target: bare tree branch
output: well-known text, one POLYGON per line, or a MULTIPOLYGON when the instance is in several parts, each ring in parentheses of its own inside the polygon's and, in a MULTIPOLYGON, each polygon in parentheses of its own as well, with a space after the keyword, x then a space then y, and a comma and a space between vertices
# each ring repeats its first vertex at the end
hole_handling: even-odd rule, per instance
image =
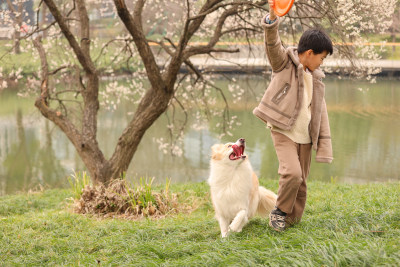
POLYGON ((138 1, 135 7, 134 17, 131 16, 125 3, 124 0, 114 0, 115 5, 119 16, 126 28, 132 36, 141 58, 144 64, 148 78, 151 84, 153 89, 157 91, 163 91, 167 90, 165 87, 160 71, 156 63, 156 61, 148 43, 146 42, 146 38, 143 32, 141 18, 141 11, 144 4, 143 0, 138 1))
POLYGON ((54 0, 44 0, 49 9, 70 45, 78 59, 78 60, 84 69, 88 74, 96 74, 96 69, 88 54, 83 51, 70 30, 66 23, 64 18, 53 1, 54 0))

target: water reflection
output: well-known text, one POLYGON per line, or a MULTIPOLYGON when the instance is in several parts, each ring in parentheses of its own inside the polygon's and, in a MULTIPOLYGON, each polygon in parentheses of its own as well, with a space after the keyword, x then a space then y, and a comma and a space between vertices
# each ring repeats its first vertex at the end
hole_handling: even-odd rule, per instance
POLYGON ((7 119, 2 119, 2 123, 0 155, 1 163, 0 194, 2 195, 19 191, 27 191, 38 185, 48 185, 52 187, 64 184, 61 178, 66 175, 60 159, 56 157, 52 145, 53 137, 50 130, 49 122, 44 120, 33 128, 30 122, 24 119, 21 109, 17 109, 14 121, 7 119), (37 132, 42 132, 43 141, 37 136, 37 132))
MULTIPOLYGON (((395 80, 382 79, 373 84, 328 78, 326 82, 327 88, 326 95, 333 139, 334 161, 331 165, 312 163, 310 179, 329 180, 336 177, 339 182, 359 183, 373 181, 399 180, 400 166, 400 89, 395 80)), ((232 113, 240 119, 241 125, 232 131, 233 137, 224 137, 222 141, 217 139, 218 134, 213 126, 216 122, 212 121, 201 130, 187 129, 185 134, 182 158, 163 154, 154 139, 169 136, 166 128, 167 120, 164 115, 149 129, 140 145, 126 176, 133 180, 146 176, 155 177, 160 184, 170 177, 174 182, 199 181, 207 179, 210 148, 213 143, 231 141, 243 136, 247 141, 247 152, 257 174, 262 177, 277 178, 277 170, 278 164, 269 133, 264 124, 251 114, 251 110, 257 103, 256 96, 261 96, 268 81, 267 77, 241 76, 237 82, 244 88, 251 88, 241 102, 235 105, 231 105, 232 113)), ((12 94, 2 94, 0 100, 0 195, 9 194, 18 191, 26 191, 39 184, 49 187, 61 187, 67 184, 66 177, 74 170, 83 170, 83 165, 69 141, 53 124, 42 118, 34 108, 32 99, 23 100, 12 94)), ((121 104, 116 112, 102 111, 99 115, 99 143, 107 157, 111 156, 116 143, 126 124, 130 119, 131 103, 126 102, 121 104)), ((219 80, 219 86, 227 88, 227 82, 219 80)))

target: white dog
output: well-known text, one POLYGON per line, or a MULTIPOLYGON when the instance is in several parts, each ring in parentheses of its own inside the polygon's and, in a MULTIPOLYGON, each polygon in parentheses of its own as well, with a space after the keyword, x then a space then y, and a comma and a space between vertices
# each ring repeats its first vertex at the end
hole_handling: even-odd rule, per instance
POLYGON ((249 219, 257 214, 266 217, 275 206, 277 197, 275 193, 260 186, 256 175, 254 172, 246 154, 244 154, 245 144, 245 139, 239 139, 236 143, 218 144, 212 146, 212 154, 210 166, 210 175, 208 182, 210 186, 212 202, 215 210, 216 216, 220 226, 222 237, 227 237, 229 232, 240 232, 249 219))

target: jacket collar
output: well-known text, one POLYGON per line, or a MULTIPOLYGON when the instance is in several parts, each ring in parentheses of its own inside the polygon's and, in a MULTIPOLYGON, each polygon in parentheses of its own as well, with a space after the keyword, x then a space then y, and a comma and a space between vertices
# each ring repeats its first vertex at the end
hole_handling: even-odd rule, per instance
MULTIPOLYGON (((300 66, 302 69, 303 67, 304 66, 300 63, 298 55, 297 47, 288 47, 287 50, 288 55, 292 61, 295 65, 298 70, 300 66)), ((312 72, 313 78, 318 79, 326 78, 325 77, 325 75, 323 71, 319 68, 312 72)))

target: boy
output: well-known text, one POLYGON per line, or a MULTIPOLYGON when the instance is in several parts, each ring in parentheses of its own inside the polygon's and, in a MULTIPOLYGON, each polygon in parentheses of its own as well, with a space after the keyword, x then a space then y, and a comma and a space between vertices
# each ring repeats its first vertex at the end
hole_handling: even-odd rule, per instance
POLYGON ((307 30, 301 37, 297 48, 292 47, 285 49, 282 45, 278 32, 279 19, 272 8, 275 0, 269 0, 270 10, 269 15, 262 19, 262 24, 265 34, 265 43, 267 56, 273 71, 272 79, 258 107, 254 109, 253 113, 265 122, 271 130, 271 135, 279 163, 278 173, 280 174, 277 204, 270 214, 269 226, 278 231, 282 231, 288 226, 300 222, 305 207, 307 190, 306 181, 310 168, 312 149, 316 150, 316 161, 329 163, 333 160, 328 117, 324 96, 325 87, 321 79, 326 76, 319 68, 326 56, 333 53, 332 41, 324 32, 316 29, 307 30))

